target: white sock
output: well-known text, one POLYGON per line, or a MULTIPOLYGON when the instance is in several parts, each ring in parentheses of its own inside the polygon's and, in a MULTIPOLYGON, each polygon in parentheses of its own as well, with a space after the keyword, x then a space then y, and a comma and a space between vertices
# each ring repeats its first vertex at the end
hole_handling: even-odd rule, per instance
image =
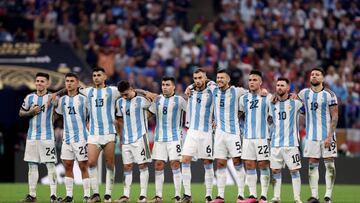
POLYGON ((211 198, 212 194, 213 183, 214 175, 213 165, 212 163, 210 164, 204 164, 205 174, 204 176, 206 189, 206 196, 210 196, 211 198))
POLYGON ((238 188, 238 195, 241 195, 239 196, 244 197, 245 180, 246 175, 243 164, 239 164, 241 165, 236 165, 234 166, 236 170, 237 177, 236 180, 238 188))
POLYGON ((172 170, 173 174, 173 179, 175 191, 175 196, 181 196, 181 189, 182 177, 180 168, 177 168, 179 169, 172 170))
POLYGON ((277 173, 273 173, 274 183, 274 198, 279 199, 280 199, 281 189, 282 180, 282 176, 281 172, 277 173))
POLYGON ((326 190, 325 197, 327 197, 331 198, 336 175, 336 171, 334 161, 324 161, 326 170, 325 178, 326 186, 326 190))
POLYGON ((90 180, 89 178, 85 178, 84 180, 83 178, 83 185, 84 193, 84 197, 87 196, 85 197, 90 197, 90 180))
POLYGON ((294 200, 300 200, 301 183, 300 172, 298 171, 291 173, 292 181, 293 190, 294 200))
POLYGON ((28 173, 28 178, 29 190, 29 194, 34 197, 36 197, 36 189, 39 176, 38 169, 38 164, 32 163, 28 163, 29 170, 28 173))
POLYGON ((309 184, 311 189, 312 197, 319 198, 318 195, 318 187, 319 173, 318 169, 319 163, 309 163, 309 184))
POLYGON ((156 169, 155 174, 155 183, 156 195, 160 197, 162 197, 163 186, 164 180, 164 170, 157 171, 156 169))
POLYGON ((250 169, 246 170, 246 183, 248 184, 249 188, 249 192, 250 196, 254 196, 256 199, 257 195, 256 187, 257 181, 257 173, 256 169, 250 169))
POLYGON ((97 166, 93 167, 89 167, 89 176, 91 184, 91 186, 93 193, 97 193, 97 194, 99 193, 98 176, 97 166))
POLYGON ((68 196, 72 197, 73 195, 73 187, 74 179, 70 177, 65 177, 64 180, 65 185, 66 189, 66 196, 68 196))
POLYGON ((124 171, 124 196, 129 197, 130 197, 130 191, 133 177, 132 176, 132 171, 127 171, 129 172, 124 171))
POLYGON ((182 163, 182 175, 184 190, 184 194, 191 196, 191 171, 190 164, 182 163))
POLYGON ((105 194, 107 194, 111 196, 114 183, 115 175, 115 166, 112 168, 106 168, 106 187, 105 194))
POLYGON ((267 197, 268 187, 269 189, 270 177, 270 169, 268 168, 264 169, 260 169, 260 175, 261 191, 261 196, 267 197))
POLYGON ((146 198, 147 194, 147 191, 149 175, 148 167, 145 168, 140 170, 140 187, 141 189, 140 196, 145 196, 146 198))
POLYGON ((50 188, 50 192, 51 194, 49 195, 55 195, 56 197, 57 183, 57 179, 56 168, 54 163, 46 163, 46 165, 48 172, 49 182, 50 188))
POLYGON ((224 195, 226 183, 227 176, 226 178, 226 168, 218 168, 217 171, 217 182, 218 192, 218 196, 221 196, 219 197, 224 198, 224 195))

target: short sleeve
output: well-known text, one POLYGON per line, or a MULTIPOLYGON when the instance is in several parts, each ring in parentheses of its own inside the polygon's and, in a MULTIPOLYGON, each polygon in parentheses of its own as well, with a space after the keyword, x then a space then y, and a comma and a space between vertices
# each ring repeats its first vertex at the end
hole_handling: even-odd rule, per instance
POLYGON ((156 105, 157 102, 155 101, 153 102, 152 102, 148 110, 153 114, 156 114, 156 107, 157 103, 156 105))
POLYGON ((86 96, 88 96, 89 92, 92 87, 88 87, 84 88, 85 87, 80 87, 79 90, 80 93, 86 96))
POLYGON ((64 98, 65 97, 60 97, 62 98, 58 99, 57 104, 55 110, 56 113, 60 115, 63 115, 62 109, 62 105, 61 104, 64 98))
POLYGON ((249 92, 248 90, 242 87, 236 87, 236 92, 239 96, 240 97, 245 94, 249 92))
POLYGON ((26 96, 21 107, 23 110, 28 111, 30 108, 29 96, 30 95, 26 96))
POLYGON ((208 84, 206 84, 208 89, 212 92, 214 91, 217 86, 217 84, 213 81, 211 80, 206 83, 208 84))
POLYGON ((115 106, 116 114, 117 117, 123 117, 123 115, 121 109, 122 104, 123 100, 124 99, 119 98, 121 99, 116 100, 115 106))
POLYGON ((298 96, 301 101, 305 101, 304 97, 305 93, 305 89, 301 90, 298 94, 298 96))
POLYGON ((113 98, 114 99, 116 100, 117 99, 120 97, 120 93, 117 88, 118 87, 112 86, 110 87, 112 92, 113 98))
POLYGON ((243 101, 244 99, 244 95, 242 95, 239 99, 239 111, 244 112, 244 105, 243 101))
POLYGON ((142 102, 141 100, 142 106, 144 109, 148 109, 150 107, 151 103, 151 102, 144 97, 141 97, 142 102))
POLYGON ((187 110, 187 103, 183 97, 179 96, 180 106, 182 110, 186 112, 187 110))
POLYGON ((332 92, 328 92, 329 96, 327 97, 328 99, 327 103, 328 101, 328 106, 333 106, 338 104, 337 98, 335 94, 332 92))

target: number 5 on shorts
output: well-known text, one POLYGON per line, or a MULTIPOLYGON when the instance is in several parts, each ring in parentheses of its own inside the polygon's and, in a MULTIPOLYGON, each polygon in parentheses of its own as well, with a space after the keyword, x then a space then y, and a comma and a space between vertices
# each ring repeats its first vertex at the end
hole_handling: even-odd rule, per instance
POLYGON ((239 141, 237 141, 236 143, 235 141, 236 149, 240 154, 241 152, 241 145, 239 141))

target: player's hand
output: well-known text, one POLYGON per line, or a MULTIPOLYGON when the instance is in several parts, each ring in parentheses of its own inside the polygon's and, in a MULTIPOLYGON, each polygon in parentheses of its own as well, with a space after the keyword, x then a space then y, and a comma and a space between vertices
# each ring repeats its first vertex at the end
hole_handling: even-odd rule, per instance
POLYGON ((57 94, 58 93, 52 93, 48 100, 47 105, 48 106, 49 106, 53 103, 54 104, 56 100, 57 94))
POLYGON ((216 122, 214 120, 212 124, 213 129, 217 128, 216 127, 216 122))
POLYGON ((155 101, 155 100, 157 96, 157 94, 153 93, 147 91, 144 96, 149 100, 152 102, 155 101))
POLYGON ((329 136, 325 139, 324 146, 325 144, 325 148, 329 148, 331 144, 332 140, 332 138, 333 137, 329 136))
POLYGON ((288 98, 293 99, 299 99, 297 95, 298 94, 293 93, 288 95, 291 96, 288 98))
POLYGON ((190 87, 187 87, 185 91, 185 95, 188 97, 192 96, 191 95, 191 91, 190 87))
POLYGON ((271 99, 271 102, 274 104, 278 102, 279 100, 278 96, 277 95, 273 95, 271 99))
POLYGON ((37 115, 41 110, 41 107, 37 105, 34 105, 30 110, 30 111, 33 116, 37 115))
POLYGON ((267 96, 269 94, 267 90, 268 89, 262 88, 260 92, 260 96, 267 96))

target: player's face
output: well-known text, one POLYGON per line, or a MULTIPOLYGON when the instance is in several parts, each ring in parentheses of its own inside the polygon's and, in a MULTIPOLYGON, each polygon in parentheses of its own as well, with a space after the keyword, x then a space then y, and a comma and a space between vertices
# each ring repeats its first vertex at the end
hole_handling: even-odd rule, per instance
POLYGON ((251 74, 249 77, 248 84, 250 92, 251 91, 255 91, 259 90, 262 83, 262 81, 261 77, 257 76, 259 75, 251 74))
POLYGON ((175 90, 175 86, 172 81, 168 80, 166 81, 162 81, 162 91, 163 95, 170 96, 174 94, 175 90))
POLYGON ((222 88, 227 87, 230 81, 230 79, 229 75, 228 75, 225 73, 218 73, 217 75, 216 82, 219 88, 222 88))
POLYGON ((285 94, 289 92, 289 85, 284 81, 277 81, 276 86, 276 92, 279 96, 283 96, 285 94))
POLYGON ((204 87, 206 82, 207 78, 206 74, 202 72, 197 72, 199 73, 195 73, 193 74, 193 78, 195 86, 195 87, 200 88, 200 89, 204 87))
POLYGON ((41 76, 37 76, 39 77, 36 77, 35 82, 36 90, 38 91, 42 91, 47 90, 47 89, 49 85, 49 80, 46 78, 41 76))
POLYGON ((310 78, 310 82, 312 86, 317 86, 321 84, 322 82, 323 84, 324 78, 323 74, 319 71, 317 70, 313 70, 311 73, 310 78))
POLYGON ((121 97, 128 100, 133 98, 135 95, 135 93, 133 89, 131 88, 123 92, 120 92, 121 97))
POLYGON ((77 89, 78 87, 79 82, 78 81, 75 77, 66 77, 65 82, 66 89, 69 91, 73 91, 77 89))
POLYGON ((105 82, 106 78, 106 74, 104 72, 100 71, 95 71, 97 72, 93 72, 93 81, 96 86, 101 85, 103 85, 105 82))

